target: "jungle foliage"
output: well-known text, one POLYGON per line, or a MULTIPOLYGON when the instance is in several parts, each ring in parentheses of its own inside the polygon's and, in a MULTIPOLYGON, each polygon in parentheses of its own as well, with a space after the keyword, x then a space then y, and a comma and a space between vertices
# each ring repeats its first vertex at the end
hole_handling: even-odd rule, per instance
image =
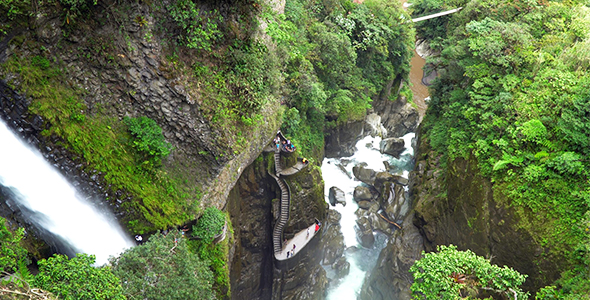
POLYGON ((329 127, 363 118, 373 99, 377 98, 386 84, 397 77, 407 77, 414 39, 413 29, 407 21, 409 17, 397 2, 374 0, 364 1, 361 5, 349 0, 321 1, 308 1, 294 0, 286 2, 284 15, 267 14, 268 26, 266 30, 278 47, 278 53, 284 53, 286 66, 284 71, 286 95, 284 101, 287 106, 283 119, 283 131, 305 154, 319 151, 323 148, 324 130, 329 127))
POLYGON ((71 259, 64 255, 55 255, 47 259, 38 262, 39 272, 34 278, 32 285, 51 292, 60 299, 69 300, 124 300, 123 290, 119 281, 108 266, 98 267, 94 267, 95 260, 95 256, 84 254, 79 254, 71 259))
POLYGON ((18 228, 15 230, 11 230, 7 225, 6 220, 0 217, 0 272, 10 272, 8 273, 16 272, 20 261, 28 262, 27 251, 22 245, 21 242, 24 236, 24 228, 18 228))
POLYGON ((213 299, 212 285, 213 281, 213 275, 208 266, 197 254, 189 250, 186 239, 182 237, 179 231, 173 230, 166 235, 160 234, 155 234, 145 243, 127 250, 118 257, 111 260, 113 272, 120 280, 123 288, 123 294, 129 299, 165 299, 169 300, 202 299, 213 299))
POLYGON ((523 292, 520 287, 527 276, 505 266, 501 267, 491 264, 490 261, 469 251, 458 251, 455 245, 446 246, 442 245, 437 247, 438 252, 422 253, 422 258, 416 261, 410 270, 414 278, 414 283, 410 286, 415 299, 435 300, 440 299, 473 299, 482 294, 492 294, 494 299, 500 299, 504 297, 508 299, 528 299, 528 293, 523 292))
POLYGON ((587 75, 590 67, 590 10, 584 1, 498 1, 494 0, 448 1, 421 0, 416 2, 414 10, 421 13, 435 12, 458 6, 465 7, 462 11, 439 20, 440 24, 431 28, 424 22, 417 30, 433 40, 432 47, 441 51, 439 55, 429 60, 443 72, 432 88, 432 98, 424 123, 424 135, 434 149, 443 155, 442 163, 447 164, 459 157, 476 156, 480 172, 494 181, 494 194, 507 201, 521 221, 519 225, 534 236, 538 245, 549 251, 537 259, 562 260, 563 275, 556 285, 539 291, 538 299, 575 299, 590 292, 588 277, 589 261, 588 208, 590 204, 589 155, 590 130, 587 123, 590 110, 590 79, 587 75))

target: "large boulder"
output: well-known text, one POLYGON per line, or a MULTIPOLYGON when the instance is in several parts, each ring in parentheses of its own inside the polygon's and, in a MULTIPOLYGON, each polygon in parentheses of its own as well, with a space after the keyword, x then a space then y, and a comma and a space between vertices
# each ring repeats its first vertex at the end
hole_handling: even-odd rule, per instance
POLYGON ((370 201, 364 200, 360 200, 362 201, 358 201, 357 203, 359 207, 359 208, 364 209, 369 209, 369 206, 370 208, 372 202, 370 201))
POLYGON ((358 220, 364 219, 368 220, 373 232, 374 231, 379 231, 391 237, 395 229, 394 227, 379 216, 380 207, 378 203, 372 201, 372 205, 367 209, 358 209, 355 213, 358 220))
POLYGON ((423 249, 423 240, 418 230, 412 223, 413 215, 411 214, 406 217, 402 230, 397 230, 389 240, 388 244, 381 252, 374 268, 370 270, 361 290, 359 299, 366 300, 385 300, 389 299, 410 300, 411 296, 410 286, 413 281, 413 277, 409 271, 409 269, 417 259, 421 258, 421 253, 423 249))
POLYGON ((375 240, 372 227, 370 222, 366 217, 362 217, 356 221, 356 223, 359 229, 357 232, 357 235, 359 239, 362 246, 368 248, 372 248, 374 244, 375 240))
POLYGON ((342 257, 345 249, 344 238, 341 232, 341 228, 340 224, 341 214, 337 211, 333 210, 329 210, 328 215, 325 226, 324 232, 322 236, 322 242, 321 248, 322 258, 321 263, 324 265, 332 265, 338 258, 342 257))
POLYGON ((374 183, 377 172, 371 169, 367 168, 366 169, 367 165, 366 163, 360 163, 362 164, 358 164, 353 167, 353 173, 355 177, 356 178, 361 181, 369 185, 373 185, 374 183))
POLYGON ((381 198, 381 206, 384 210, 386 217, 393 221, 399 220, 403 219, 409 210, 409 201, 407 201, 406 190, 400 185, 395 183, 391 183, 385 187, 384 192, 381 198))
POLYGON ((383 138, 387 137, 387 129, 383 126, 381 122, 381 118, 382 117, 377 114, 374 113, 367 115, 365 119, 365 131, 369 133, 372 137, 378 136, 383 138))
POLYGON ((341 205, 346 206, 346 203, 345 194, 340 188, 336 187, 331 187, 329 190, 329 201, 332 206, 334 206, 338 203, 343 204, 341 205))
POLYGON ((405 143, 403 139, 401 138, 385 138, 387 139, 383 139, 380 143, 380 152, 383 153, 391 155, 399 159, 400 155, 405 149, 405 143))
POLYGON ((344 256, 339 258, 330 266, 335 270, 337 280, 342 278, 349 274, 350 267, 350 263, 348 262, 344 256))
POLYGON ((363 186, 356 186, 353 195, 353 199, 358 202, 362 201, 363 200, 371 200, 373 197, 372 193, 370 188, 363 186))

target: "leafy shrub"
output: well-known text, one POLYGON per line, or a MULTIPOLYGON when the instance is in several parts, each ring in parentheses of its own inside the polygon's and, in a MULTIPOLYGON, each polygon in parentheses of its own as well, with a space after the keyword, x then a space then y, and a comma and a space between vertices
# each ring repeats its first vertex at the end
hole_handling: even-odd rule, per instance
POLYGON ((222 23, 223 19, 217 11, 208 12, 202 11, 196 7, 196 4, 191 0, 179 0, 168 8, 173 19, 184 32, 184 43, 189 48, 207 51, 211 51, 214 42, 222 36, 221 32, 218 28, 218 23, 222 23))
POLYGON ((147 157, 147 161, 156 166, 160 164, 162 158, 166 157, 170 153, 172 146, 166 142, 161 129, 154 120, 144 116, 137 118, 124 117, 124 123, 127 125, 130 132, 135 138, 132 143, 136 149, 147 157))
POLYGON ((202 216, 198 219, 197 223, 193 228, 193 235, 205 241, 208 241, 212 240, 214 236, 220 234, 223 227, 225 223, 225 214, 217 208, 213 207, 208 207, 205 211, 202 216))
POLYGON ((58 0, 64 6, 65 18, 66 23, 68 24, 73 21, 80 16, 81 16, 83 12, 87 10, 93 5, 97 5, 97 0, 58 0))
POLYGON ((528 299, 528 293, 523 292, 520 288, 527 276, 505 266, 501 267, 491 264, 489 260, 479 256, 469 250, 465 251, 458 251, 455 245, 446 246, 442 245, 437 247, 438 252, 424 253, 422 258, 416 261, 410 270, 414 277, 414 283, 410 286, 415 299, 459 299, 463 295, 475 296, 480 292, 492 291, 510 299, 528 299))
POLYGON ((14 272, 17 270, 18 262, 27 259, 27 252, 21 245, 21 241, 24 236, 24 229, 20 228, 13 232, 8 229, 6 225, 6 220, 0 217, 0 271, 9 272, 14 272))
POLYGON ((68 300, 124 300, 121 285, 118 278, 112 273, 110 267, 94 267, 95 259, 94 255, 80 254, 71 259, 64 255, 56 255, 38 262, 39 268, 39 273, 34 277, 33 285, 51 292, 61 299, 68 300))
POLYGON ((197 254, 190 251, 185 238, 182 238, 178 231, 171 231, 165 236, 161 234, 155 234, 144 244, 129 249, 116 258, 112 260, 113 270, 122 283, 124 294, 130 299, 162 299, 175 300, 198 299, 213 299, 212 286, 213 276, 207 265, 197 254))
POLYGON ((50 66, 51 65, 49 60, 43 57, 39 56, 33 56, 31 60, 32 65, 38 67, 42 70, 47 70, 50 66))

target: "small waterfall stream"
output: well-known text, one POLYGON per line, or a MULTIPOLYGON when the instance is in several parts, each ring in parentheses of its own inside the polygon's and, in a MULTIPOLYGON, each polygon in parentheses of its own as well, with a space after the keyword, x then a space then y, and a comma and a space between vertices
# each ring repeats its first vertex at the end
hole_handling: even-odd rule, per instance
POLYGON ((0 184, 9 190, 18 206, 22 208, 23 215, 31 222, 52 233, 75 252, 87 253, 96 255, 96 265, 107 264, 109 256, 115 256, 119 254, 125 249, 134 246, 133 242, 123 231, 110 211, 93 207, 87 200, 77 193, 75 189, 54 167, 50 165, 37 150, 31 148, 18 138, 0 120, 0 184))
MULTIPOLYGON (((398 174, 406 178, 413 167, 412 161, 413 151, 411 141, 415 134, 409 133, 404 136, 405 151, 400 156, 400 160, 389 155, 380 153, 379 146, 381 138, 368 136, 360 140, 356 145, 357 150, 351 157, 335 158, 325 158, 321 167, 325 185, 325 199, 329 204, 328 192, 331 186, 335 186, 343 190, 346 196, 346 206, 338 204, 334 207, 330 206, 330 209, 334 209, 341 213, 342 217, 340 223, 346 249, 355 246, 357 251, 345 251, 344 256, 350 264, 350 271, 348 275, 336 282, 336 286, 332 286, 328 291, 328 300, 357 299, 364 280, 366 272, 371 270, 377 261, 380 252, 386 244, 388 237, 383 233, 375 232, 375 245, 369 249, 362 247, 358 241, 355 227, 357 218, 355 212, 359 207, 353 199, 354 188, 362 183, 352 176, 352 168, 356 165, 363 162, 367 163, 367 167, 378 172, 385 171, 384 161, 388 161, 390 165, 396 166, 401 172, 398 174), (343 166, 348 175, 338 166, 343 166)), ((329 277, 333 277, 331 267, 324 266, 329 277)))

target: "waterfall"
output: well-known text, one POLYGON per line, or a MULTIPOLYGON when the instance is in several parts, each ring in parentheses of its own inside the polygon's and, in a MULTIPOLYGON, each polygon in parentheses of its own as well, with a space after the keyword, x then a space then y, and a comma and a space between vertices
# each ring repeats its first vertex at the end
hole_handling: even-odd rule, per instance
POLYGON ((134 243, 123 231, 110 211, 93 207, 86 199, 77 193, 75 189, 54 167, 49 164, 37 150, 30 147, 18 138, 0 120, 0 184, 9 190, 18 206, 23 207, 23 215, 31 222, 53 234, 74 251, 96 255, 96 265, 107 264, 109 256, 116 256, 126 249, 132 247, 134 243))
MULTIPOLYGON (((379 153, 379 144, 382 138, 367 136, 356 143, 356 151, 351 157, 335 158, 325 158, 321 167, 325 185, 325 199, 329 204, 328 192, 330 187, 335 186, 341 189, 346 195, 346 207, 339 204, 330 208, 337 210, 342 216, 340 221, 341 229, 344 239, 345 247, 356 247, 358 251, 345 251, 344 256, 350 264, 350 270, 348 275, 337 281, 336 286, 331 287, 328 291, 328 299, 357 299, 364 281, 366 272, 371 270, 375 264, 381 251, 386 244, 388 237, 383 233, 375 232, 375 244, 371 249, 363 248, 357 240, 355 225, 357 219, 356 212, 358 205, 353 200, 354 189, 361 183, 353 177, 352 169, 355 165, 363 162, 367 163, 367 167, 378 172, 386 170, 383 161, 388 161, 390 165, 395 165, 401 171, 399 175, 408 178, 409 171, 413 168, 412 160, 413 152, 411 141, 416 133, 408 133, 403 137, 405 149, 398 159, 386 154, 379 153)), ((330 266, 324 266, 329 277, 333 272, 330 266)))

